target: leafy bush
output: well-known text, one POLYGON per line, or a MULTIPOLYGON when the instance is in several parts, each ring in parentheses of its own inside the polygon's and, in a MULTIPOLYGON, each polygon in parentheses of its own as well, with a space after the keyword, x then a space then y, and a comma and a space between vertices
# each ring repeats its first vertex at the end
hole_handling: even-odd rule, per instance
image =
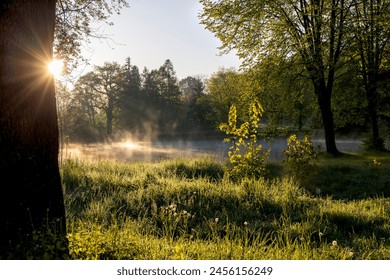
POLYGON ((2 255, 2 252, 0 252, 0 260, 6 259, 17 260, 23 259, 30 260, 64 260, 69 259, 68 241, 64 233, 58 230, 55 225, 48 224, 46 226, 39 229, 33 229, 32 233, 31 235, 27 235, 25 240, 16 246, 12 248, 12 252, 8 255, 2 255))
POLYGON ((237 179, 245 177, 251 177, 258 178, 264 176, 267 172, 265 165, 265 161, 269 154, 270 150, 262 151, 262 145, 257 143, 258 141, 258 132, 259 122, 264 110, 259 102, 256 101, 251 103, 249 110, 249 121, 244 122, 240 127, 237 127, 237 112, 236 107, 232 105, 229 112, 228 123, 222 123, 219 127, 220 130, 225 132, 229 137, 224 140, 226 142, 232 142, 232 145, 228 154, 231 166, 228 172, 232 179, 237 179))
POLYGON ((375 138, 370 135, 370 136, 363 140, 363 150, 366 151, 384 151, 385 149, 385 144, 383 139, 381 138, 375 138))
POLYGON ((288 138, 287 143, 287 148, 283 152, 285 157, 284 162, 284 169, 286 174, 296 180, 304 186, 309 188, 308 184, 312 178, 316 175, 318 171, 318 167, 315 162, 318 160, 318 153, 315 149, 314 145, 306 135, 303 140, 299 140, 295 134, 293 134, 288 138))

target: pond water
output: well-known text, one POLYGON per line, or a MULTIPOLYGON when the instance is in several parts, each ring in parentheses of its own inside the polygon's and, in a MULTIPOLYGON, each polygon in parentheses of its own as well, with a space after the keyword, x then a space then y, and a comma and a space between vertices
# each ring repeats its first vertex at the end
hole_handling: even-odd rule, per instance
MULTIPOLYGON (((135 141, 126 140, 124 141, 108 144, 91 144, 87 145, 69 144, 62 149, 61 154, 61 158, 77 158, 89 161, 107 159, 128 162, 150 162, 173 158, 191 158, 205 156, 211 156, 219 160, 227 159, 227 154, 231 144, 215 140, 189 140, 185 141, 181 140, 149 142, 135 141)), ((269 157, 269 161, 278 161, 283 159, 282 151, 286 148, 286 138, 269 141, 262 141, 263 149, 271 149, 269 157)), ((337 146, 340 151, 347 152, 355 152, 359 151, 363 141, 356 139, 344 139, 342 140, 336 140, 337 146)), ((319 146, 323 151, 325 148, 325 141, 322 139, 312 139, 314 145, 319 146)))

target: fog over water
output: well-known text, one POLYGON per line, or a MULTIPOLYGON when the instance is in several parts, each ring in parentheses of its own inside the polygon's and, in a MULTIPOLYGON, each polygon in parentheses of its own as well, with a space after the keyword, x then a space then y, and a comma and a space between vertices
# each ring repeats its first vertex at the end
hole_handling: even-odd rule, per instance
MULTIPOLYGON (((105 159, 127 162, 151 162, 174 158, 191 158, 209 156, 213 157, 218 160, 222 160, 227 159, 227 154, 231 144, 222 142, 224 140, 181 140, 159 141, 150 142, 148 141, 134 141, 129 139, 108 144, 68 144, 64 146, 61 152, 61 158, 67 158, 80 159, 88 161, 99 160, 107 160, 105 159)), ((269 161, 279 161, 283 159, 282 151, 286 148, 286 138, 281 138, 271 141, 261 141, 264 150, 271 149, 269 157, 269 161)), ((338 149, 343 152, 356 152, 361 150, 362 141, 359 139, 345 139, 336 141, 338 149)), ((320 147, 322 151, 326 148, 324 139, 312 139, 313 144, 320 147)))

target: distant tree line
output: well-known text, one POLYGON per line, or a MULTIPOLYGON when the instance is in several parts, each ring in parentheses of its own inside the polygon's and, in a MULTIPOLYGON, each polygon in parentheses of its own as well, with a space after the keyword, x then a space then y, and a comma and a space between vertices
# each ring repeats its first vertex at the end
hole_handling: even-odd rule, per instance
MULTIPOLYGON (((217 135, 219 123, 226 122, 231 105, 235 105, 242 119, 237 122, 244 122, 248 105, 255 100, 259 101, 265 109, 260 132, 265 137, 287 136, 291 133, 302 131, 308 132, 322 129, 321 113, 309 78, 305 75, 304 68, 293 60, 281 60, 274 57, 269 57, 247 71, 238 71, 234 69, 221 69, 207 78, 193 77, 189 76, 181 80, 177 78, 172 62, 168 59, 159 69, 150 70, 146 68, 141 73, 136 65, 131 64, 131 59, 127 58, 123 65, 113 62, 107 62, 102 66, 96 66, 94 70, 80 77, 71 91, 60 85, 57 92, 59 119, 61 133, 72 141, 87 142, 101 141, 120 137, 125 133, 131 133, 135 138, 152 140, 173 137, 205 137, 205 135, 217 135)), ((334 83, 332 105, 335 132, 345 134, 352 133, 362 135, 368 131, 371 123, 365 93, 363 79, 354 63, 344 63, 341 76, 334 83)), ((378 83, 377 91, 379 123, 384 136, 388 136, 389 120, 386 116, 390 114, 388 83, 378 83)))
POLYGON ((142 138, 150 137, 154 139, 164 137, 170 137, 177 134, 200 133, 210 129, 205 120, 199 100, 205 96, 204 81, 199 77, 188 77, 178 81, 172 62, 167 59, 159 69, 150 70, 146 68, 141 73, 136 65, 132 65, 129 57, 123 65, 113 62, 107 62, 102 66, 96 66, 94 70, 80 77, 71 91, 62 86, 58 87, 57 94, 61 133, 73 141, 89 142, 94 141, 100 141, 120 136, 124 132, 132 133, 135 137, 142 138))

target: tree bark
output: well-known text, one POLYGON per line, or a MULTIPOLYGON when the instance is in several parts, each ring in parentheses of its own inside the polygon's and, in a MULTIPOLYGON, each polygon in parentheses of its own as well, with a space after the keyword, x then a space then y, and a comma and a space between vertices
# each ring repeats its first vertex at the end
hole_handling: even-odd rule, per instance
POLYGON ((0 250, 0 258, 24 259, 29 258, 63 258, 67 254, 65 212, 58 162, 59 141, 54 82, 53 76, 47 71, 47 65, 52 59, 55 18, 55 0, 14 0, 1 10, 0 19, 0 172, 1 179, 0 196, 0 223, 1 227, 0 250))
POLYGON ((108 102, 106 112, 106 132, 108 137, 110 137, 112 134, 112 124, 113 120, 114 102, 114 98, 113 94, 109 93, 108 94, 108 102))
POLYGON ((315 90, 317 91, 318 102, 320 109, 324 128, 325 138, 326 150, 328 154, 335 156, 339 155, 339 152, 337 148, 335 140, 334 121, 333 115, 331 107, 331 94, 327 91, 326 87, 319 87, 315 90))
POLYGON ((368 147, 375 151, 380 151, 385 150, 383 143, 383 142, 380 137, 378 121, 378 116, 377 109, 378 105, 377 96, 377 80, 369 82, 366 86, 366 91, 368 103, 368 113, 370 118, 371 124, 371 137, 372 135, 371 143, 371 147, 368 147))

